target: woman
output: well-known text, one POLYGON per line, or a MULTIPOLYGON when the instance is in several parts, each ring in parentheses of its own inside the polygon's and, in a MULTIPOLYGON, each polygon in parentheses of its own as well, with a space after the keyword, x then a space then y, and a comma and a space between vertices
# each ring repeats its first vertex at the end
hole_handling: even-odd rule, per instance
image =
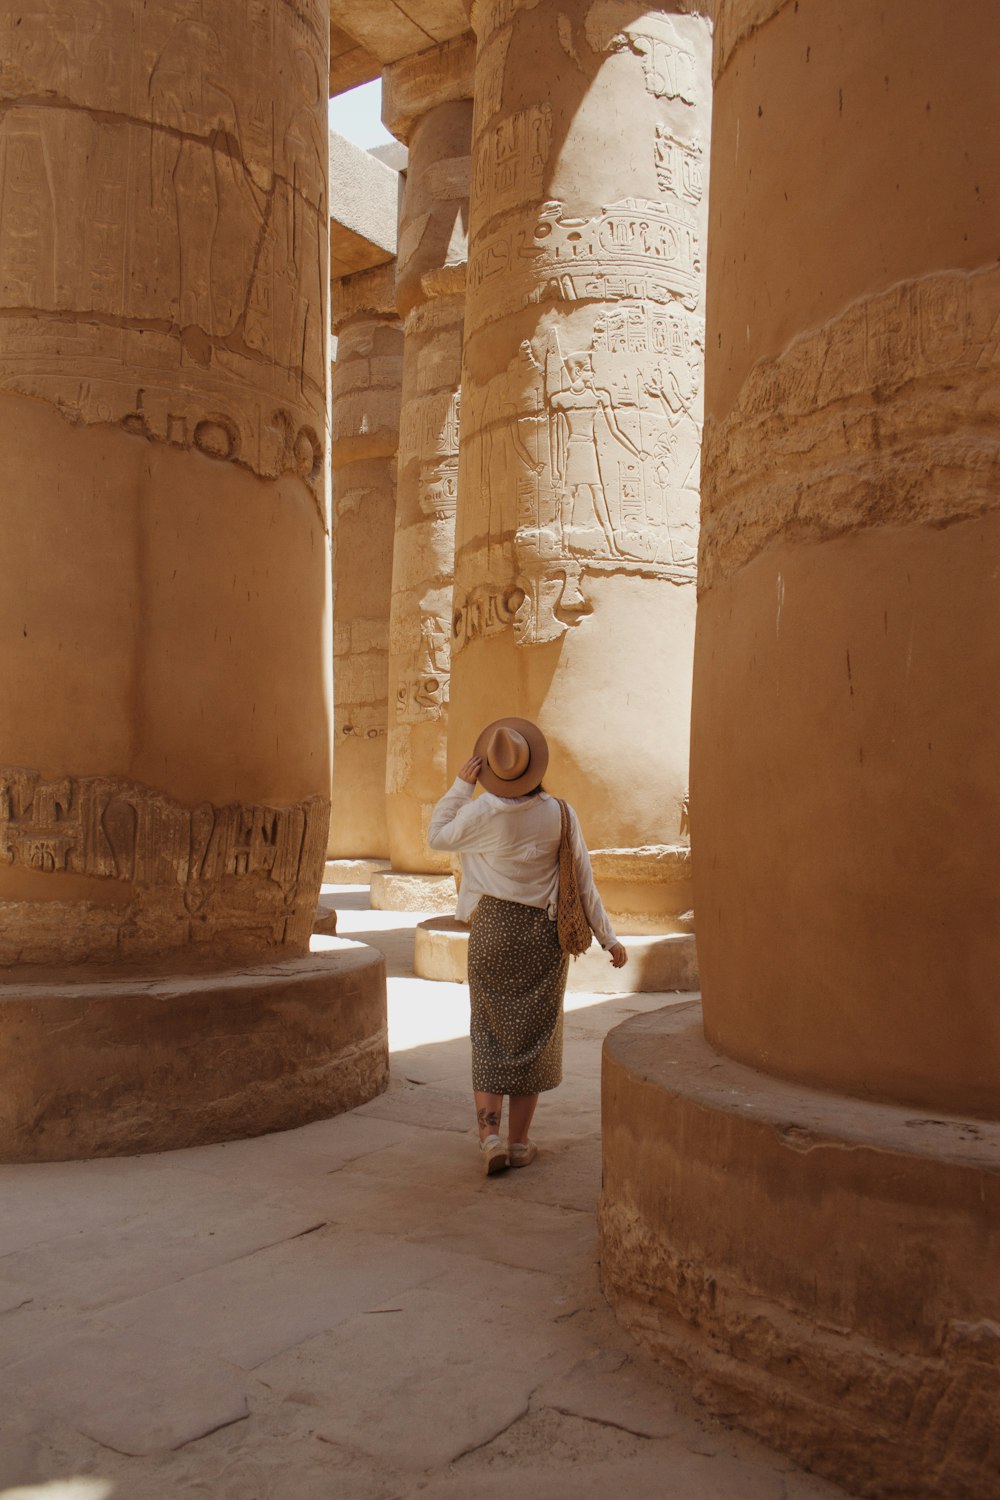
MULTIPOLYGON (((469 966, 473 1084, 484 1173, 529 1165, 538 1153, 528 1134, 540 1091, 556 1088, 562 1077, 562 1010, 569 958, 559 947, 556 918, 561 809, 542 787, 549 749, 538 726, 521 718, 503 718, 484 728, 451 789, 433 810, 428 836, 430 847, 462 854, 462 880, 456 916, 471 923, 469 966), (499 1137, 504 1094, 509 1097, 507 1145, 499 1137), (484 794, 472 801, 477 780, 484 794)), ((575 812, 569 807, 569 828, 579 892, 589 925, 617 969, 627 962, 627 949, 617 940, 594 885, 589 857, 575 812)))

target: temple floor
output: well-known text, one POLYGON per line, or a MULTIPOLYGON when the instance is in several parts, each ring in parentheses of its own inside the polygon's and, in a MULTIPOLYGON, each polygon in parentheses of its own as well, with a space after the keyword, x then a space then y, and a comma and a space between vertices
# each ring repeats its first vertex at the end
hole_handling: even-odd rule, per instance
POLYGON ((413 977, 413 929, 423 915, 370 910, 364 887, 325 887, 338 907, 340 934, 380 946, 387 958, 392 1081, 388 1093, 347 1115, 263 1138, 140 1157, 0 1168, 0 1500, 405 1500, 490 1500, 515 1494, 549 1500, 832 1500, 846 1493, 703 1413, 618 1327, 599 1291, 595 1205, 600 1183, 600 1053, 604 1034, 622 1020, 690 995, 567 996, 565 1083, 541 1101, 532 1133, 541 1150, 533 1167, 487 1180, 480 1174, 470 1095, 466 988, 413 977))

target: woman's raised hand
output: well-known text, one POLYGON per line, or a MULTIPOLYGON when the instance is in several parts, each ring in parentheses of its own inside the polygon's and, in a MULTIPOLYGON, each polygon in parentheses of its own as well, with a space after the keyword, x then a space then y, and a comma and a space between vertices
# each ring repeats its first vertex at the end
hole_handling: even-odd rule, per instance
POLYGON ((458 772, 459 778, 474 786, 478 779, 482 763, 481 758, 473 755, 458 772))
POLYGON ((628 956, 626 948, 620 943, 614 943, 609 949, 610 961, 613 967, 617 969, 622 967, 626 964, 628 956))

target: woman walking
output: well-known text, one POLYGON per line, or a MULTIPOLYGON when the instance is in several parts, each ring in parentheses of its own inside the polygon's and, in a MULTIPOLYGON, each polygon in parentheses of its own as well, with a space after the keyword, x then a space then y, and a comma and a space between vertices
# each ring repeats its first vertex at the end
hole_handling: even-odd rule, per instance
MULTIPOLYGON (((528 1134, 540 1092, 556 1087, 562 1078, 562 1018, 569 956, 560 949, 556 922, 562 806, 541 787, 549 752, 543 733, 531 721, 508 717, 493 722, 479 735, 473 753, 432 815, 427 838, 432 848, 460 853, 463 873, 456 916, 471 923, 469 969, 473 1085, 484 1173, 529 1165, 538 1153, 528 1134), (509 1096, 507 1144, 500 1137, 503 1096, 509 1096), (472 800, 477 781, 484 794, 472 800)), ((575 811, 567 806, 567 829, 581 902, 589 925, 617 969, 625 964, 628 952, 616 937, 594 885, 589 857, 575 811)))

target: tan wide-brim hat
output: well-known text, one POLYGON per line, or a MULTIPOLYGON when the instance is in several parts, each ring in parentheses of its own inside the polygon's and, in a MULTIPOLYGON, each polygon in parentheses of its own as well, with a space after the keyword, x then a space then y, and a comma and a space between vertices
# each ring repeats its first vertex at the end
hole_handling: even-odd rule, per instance
POLYGON ((501 797, 518 797, 534 790, 542 781, 548 764, 549 752, 545 737, 537 725, 523 718, 505 717, 492 722, 478 736, 473 752, 482 762, 478 781, 485 790, 501 797))

